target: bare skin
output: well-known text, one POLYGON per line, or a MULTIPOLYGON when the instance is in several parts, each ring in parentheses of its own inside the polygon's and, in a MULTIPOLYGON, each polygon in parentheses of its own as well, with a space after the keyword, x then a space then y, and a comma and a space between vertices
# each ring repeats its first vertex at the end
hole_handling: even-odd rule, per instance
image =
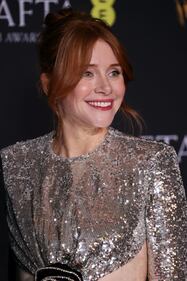
POLYGON ((115 271, 110 274, 106 275, 105 277, 98 280, 99 281, 145 281, 147 276, 147 249, 146 242, 145 242, 140 252, 129 262, 125 265, 121 267, 115 271))
MULTIPOLYGON (((107 129, 103 128, 81 128, 81 131, 76 125, 72 125, 70 131, 68 125, 66 131, 66 123, 64 123, 63 128, 64 126, 63 135, 63 144, 61 147, 61 155, 68 158, 80 156, 92 151, 93 150, 101 143, 104 138, 106 133, 107 133, 107 129)), ((55 152, 55 141, 54 139, 53 146, 55 152)))

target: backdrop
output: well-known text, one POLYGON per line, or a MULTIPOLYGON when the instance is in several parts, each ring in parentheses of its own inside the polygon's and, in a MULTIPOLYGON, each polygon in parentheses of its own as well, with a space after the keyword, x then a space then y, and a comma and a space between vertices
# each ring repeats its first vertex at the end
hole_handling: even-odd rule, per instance
MULTIPOLYGON (((76 9, 88 11, 94 16, 102 18, 110 24, 114 32, 120 39, 127 49, 131 61, 134 68, 135 78, 129 85, 126 96, 127 102, 140 113, 146 122, 146 128, 144 133, 147 137, 168 143, 174 146, 177 152, 185 188, 187 184, 187 128, 186 124, 187 84, 187 30, 185 22, 187 15, 187 2, 176 0, 159 0, 155 1, 143 0, 139 1, 125 0, 71 0, 72 6, 76 9)), ((37 59, 36 39, 41 27, 44 16, 51 10, 59 9, 63 5, 63 0, 0 0, 0 63, 1 67, 0 84, 1 97, 0 102, 0 148, 4 147, 17 141, 35 137, 50 131, 54 125, 51 113, 38 90, 39 69, 37 59)), ((1 254, 0 269, 1 280, 6 277, 6 259, 1 254)), ((113 125, 124 131, 125 125, 118 115, 113 125)), ((6 255, 7 243, 2 243, 2 253, 6 255)), ((2 230, 0 241, 5 241, 6 231, 2 230)))

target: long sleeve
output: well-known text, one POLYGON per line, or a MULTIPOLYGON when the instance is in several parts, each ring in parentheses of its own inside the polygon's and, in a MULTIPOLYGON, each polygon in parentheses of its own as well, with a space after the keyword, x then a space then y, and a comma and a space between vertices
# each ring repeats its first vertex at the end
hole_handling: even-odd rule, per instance
POLYGON ((172 147, 165 146, 164 149, 157 153, 150 165, 150 173, 149 177, 150 181, 150 187, 147 206, 146 226, 147 228, 148 258, 148 270, 149 280, 153 281, 170 281, 174 280, 183 281, 187 280, 187 207, 185 194, 177 161, 176 153, 172 147))
MULTIPOLYGON (((8 252, 9 248, 8 237, 8 230, 6 218, 6 200, 7 200, 6 196, 6 192, 4 186, 3 170, 1 156, 0 159, 0 228, 1 232, 0 247, 0 264, 1 262, 0 271, 0 281, 8 281, 8 252)), ((23 271, 23 270, 18 267, 17 270, 16 279, 14 280, 23 281, 33 281, 34 277, 28 273, 23 271)), ((13 277, 10 273, 9 277, 13 277)))
POLYGON ((0 246, 0 262, 1 266, 0 267, 0 280, 3 281, 7 281, 8 279, 8 233, 6 221, 5 202, 5 195, 4 186, 3 175, 2 171, 1 158, 0 159, 0 229, 1 233, 0 246))

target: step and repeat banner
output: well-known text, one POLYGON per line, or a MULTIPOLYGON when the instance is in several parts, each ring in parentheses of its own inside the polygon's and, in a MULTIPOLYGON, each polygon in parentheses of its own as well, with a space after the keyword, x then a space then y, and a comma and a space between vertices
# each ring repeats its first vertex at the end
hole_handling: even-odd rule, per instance
MULTIPOLYGON (((175 147, 180 165, 185 188, 187 191, 187 0, 159 0, 155 1, 141 0, 137 1, 127 0, 70 0, 74 9, 87 11, 93 15, 108 22, 114 32, 123 43, 128 52, 130 60, 134 68, 134 80, 129 85, 126 96, 127 102, 140 113, 146 124, 144 132, 145 137, 159 141, 163 141, 175 147)), ((65 1, 59 0, 0 0, 0 63, 1 69, 0 82, 0 149, 17 141, 36 137, 50 131, 53 127, 53 117, 45 101, 38 90, 39 72, 36 43, 38 34, 41 28, 43 19, 48 12, 61 8, 65 1)), ((113 125, 121 130, 125 128, 124 122, 119 115, 113 125)))

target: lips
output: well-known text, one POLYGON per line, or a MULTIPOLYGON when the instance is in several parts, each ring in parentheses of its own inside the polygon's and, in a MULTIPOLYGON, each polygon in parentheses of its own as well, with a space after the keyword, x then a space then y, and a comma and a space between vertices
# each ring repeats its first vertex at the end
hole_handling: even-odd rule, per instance
POLYGON ((86 101, 88 104, 96 109, 103 110, 109 110, 111 109, 113 104, 113 100, 111 99, 109 100, 96 100, 86 101))

